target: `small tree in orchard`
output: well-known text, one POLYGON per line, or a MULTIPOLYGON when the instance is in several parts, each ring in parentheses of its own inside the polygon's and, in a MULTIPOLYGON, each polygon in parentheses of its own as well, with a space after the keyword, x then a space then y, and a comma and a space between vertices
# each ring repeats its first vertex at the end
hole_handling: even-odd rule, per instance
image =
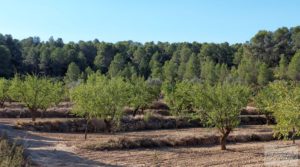
POLYGON ((133 115, 135 116, 137 111, 141 108, 143 108, 145 107, 156 99, 157 95, 156 96, 152 90, 151 92, 151 85, 147 84, 147 82, 145 82, 143 78, 137 77, 133 77, 130 81, 130 96, 129 105, 134 108, 134 110, 133 115))
POLYGON ((103 119, 109 132, 111 132, 112 122, 116 122, 119 123, 122 115, 122 111, 124 107, 128 102, 129 92, 128 93, 129 88, 128 84, 121 78, 114 78, 110 79, 97 73, 96 73, 89 76, 86 82, 79 85, 71 90, 70 94, 71 100, 74 104, 73 111, 75 114, 86 118, 87 123, 85 133, 85 140, 87 136, 88 125, 92 118, 98 118, 103 119))
POLYGON ((57 105, 66 97, 65 94, 66 93, 61 82, 55 82, 57 83, 49 84, 48 87, 48 91, 49 91, 47 96, 48 97, 43 100, 42 101, 40 106, 41 112, 41 116, 43 119, 44 115, 43 115, 46 110, 52 106, 56 106, 57 105))
POLYGON ((240 121, 239 117, 241 108, 246 106, 247 104, 250 93, 248 87, 243 86, 239 85, 225 84, 219 84, 215 86, 211 86, 195 85, 193 89, 195 93, 194 103, 195 107, 201 115, 202 121, 209 125, 213 126, 217 128, 221 134, 220 140, 221 148, 222 150, 226 150, 226 140, 231 131, 238 126, 240 121))
POLYGON ((273 114, 273 109, 270 107, 277 102, 278 98, 276 93, 279 93, 275 91, 269 83, 269 85, 265 87, 261 90, 260 90, 256 96, 255 95, 254 102, 255 104, 258 109, 259 113, 264 114, 266 118, 267 122, 266 123, 268 126, 270 122, 273 114))
POLYGON ((159 100, 161 93, 162 81, 159 79, 153 79, 149 78, 146 82, 148 86, 148 90, 151 95, 157 100, 159 100))
POLYGON ((9 100, 8 87, 9 89, 9 81, 4 78, 0 78, 0 107, 4 107, 4 102, 9 100))
POLYGON ((277 123, 275 127, 275 131, 277 132, 278 137, 288 138, 291 132, 291 138, 294 144, 295 142, 295 137, 299 135, 300 135, 300 87, 295 85, 296 84, 288 84, 288 83, 284 81, 280 81, 280 82, 271 83, 270 86, 274 91, 276 95, 276 101, 275 101, 269 105, 270 110, 272 110, 274 114, 277 123))
POLYGON ((22 79, 18 76, 16 76, 12 79, 11 84, 9 88, 9 93, 10 97, 14 100, 22 103, 28 108, 32 115, 32 121, 35 121, 37 116, 38 110, 44 110, 48 108, 52 105, 54 105, 58 103, 61 99, 62 95, 62 84, 59 82, 54 82, 48 78, 35 76, 36 75, 26 75, 24 79, 22 79))
POLYGON ((189 82, 183 81, 184 82, 180 82, 176 83, 173 90, 167 94, 165 98, 167 103, 171 108, 171 110, 172 114, 178 117, 185 117, 190 114, 193 109, 193 101, 194 101, 193 97, 195 92, 194 91, 192 88, 193 88, 193 84, 189 82))

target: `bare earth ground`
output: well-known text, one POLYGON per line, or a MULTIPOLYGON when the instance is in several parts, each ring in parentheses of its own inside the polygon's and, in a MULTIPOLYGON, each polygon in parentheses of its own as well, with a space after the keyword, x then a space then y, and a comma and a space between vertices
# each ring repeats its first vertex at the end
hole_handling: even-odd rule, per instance
MULTIPOLYGON (((142 149, 113 151, 92 151, 78 148, 77 146, 88 143, 104 141, 113 138, 125 136, 130 138, 147 137, 151 138, 158 137, 162 137, 205 136, 216 132, 215 130, 206 128, 197 128, 173 130, 162 130, 135 132, 119 133, 114 135, 108 134, 89 134, 87 142, 83 140, 83 134, 59 133, 43 133, 26 131, 13 129, 11 126, 17 119, 0 119, 0 132, 8 134, 12 138, 19 139, 24 144, 27 149, 27 153, 31 158, 35 166, 68 166, 72 167, 81 166, 173 166, 260 166, 264 166, 264 155, 265 147, 269 145, 274 146, 282 145, 283 147, 290 144, 291 142, 276 141, 268 142, 243 143, 237 144, 229 144, 226 151, 221 151, 219 146, 201 147, 160 148, 158 149, 142 149)), ((245 126, 235 130, 231 135, 242 134, 246 134, 250 132, 257 133, 270 133, 272 128, 265 126, 245 126)), ((296 148, 300 147, 300 143, 298 140, 296 148)), ((279 166, 283 166, 279 164, 275 163, 279 166)))

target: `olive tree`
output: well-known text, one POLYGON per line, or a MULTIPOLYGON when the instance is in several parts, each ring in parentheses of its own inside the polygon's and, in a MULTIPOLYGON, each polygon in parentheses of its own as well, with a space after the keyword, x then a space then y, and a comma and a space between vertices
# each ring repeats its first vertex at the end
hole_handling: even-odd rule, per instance
POLYGON ((32 117, 32 121, 35 121, 37 116, 38 110, 44 110, 48 108, 53 105, 57 104, 61 99, 62 95, 62 86, 61 82, 53 82, 52 80, 45 77, 40 77, 33 75, 26 75, 23 79, 20 77, 16 75, 12 80, 9 88, 9 92, 10 98, 14 100, 22 103, 28 108, 31 113, 32 117))
POLYGON ((89 76, 86 82, 81 84, 70 91, 70 98, 74 105, 72 112, 79 116, 85 117, 86 121, 85 138, 86 140, 87 136, 88 124, 94 118, 103 119, 109 132, 111 131, 112 126, 112 122, 115 121, 119 123, 122 115, 122 111, 124 107, 128 102, 129 92, 129 85, 121 78, 115 78, 109 79, 106 77, 97 73, 96 73, 89 76))
POLYGON ((222 150, 226 150, 226 140, 231 131, 239 125, 240 119, 239 119, 241 108, 246 106, 249 98, 250 94, 249 88, 244 86, 238 85, 229 84, 225 83, 226 84, 218 84, 214 86, 196 84, 193 89, 195 94, 194 97, 194 106, 197 110, 201 116, 203 122, 209 125, 216 127, 221 134, 220 140, 221 148, 222 150))
POLYGON ((0 107, 4 107, 4 102, 9 100, 8 87, 9 89, 9 81, 4 78, 0 78, 0 107))

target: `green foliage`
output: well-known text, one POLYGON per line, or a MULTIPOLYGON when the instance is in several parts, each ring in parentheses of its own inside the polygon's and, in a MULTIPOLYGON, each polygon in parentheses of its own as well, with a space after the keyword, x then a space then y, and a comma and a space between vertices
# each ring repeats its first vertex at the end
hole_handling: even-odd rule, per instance
POLYGON ((296 53, 292 59, 288 67, 288 75, 291 80, 298 81, 300 80, 300 51, 296 53))
POLYGON ((172 90, 165 94, 165 99, 167 103, 171 108, 171 111, 173 115, 181 117, 185 117, 192 113, 193 109, 193 98, 195 93, 193 89, 193 84, 189 82, 185 81, 181 82, 179 82, 175 84, 174 88, 172 90))
POLYGON ((69 83, 78 81, 78 80, 80 76, 80 71, 79 67, 76 65, 77 64, 73 62, 69 64, 68 69, 66 73, 65 78, 66 83, 69 83))
POLYGON ((226 81, 229 75, 229 71, 227 65, 225 64, 217 64, 215 68, 216 78, 219 80, 216 80, 220 83, 222 83, 226 81))
POLYGON ((254 100, 254 102, 256 106, 259 110, 260 113, 265 115, 267 119, 267 124, 269 124, 269 122, 273 113, 274 107, 273 109, 273 104, 277 103, 278 102, 278 98, 277 97, 279 92, 276 92, 276 89, 274 89, 274 83, 270 83, 269 85, 265 87, 261 90, 258 93, 255 97, 254 100))
POLYGON ((247 85, 252 85, 257 83, 258 70, 259 68, 260 62, 256 61, 255 60, 254 58, 249 56, 250 55, 244 55, 244 56, 241 61, 239 65, 237 70, 240 82, 247 85))
POLYGON ((281 55, 280 61, 279 64, 279 68, 278 66, 275 72, 275 77, 279 79, 287 79, 287 78, 288 62, 285 56, 286 55, 281 55))
POLYGON ((196 92, 195 97, 195 106, 198 110, 205 118, 207 124, 214 126, 219 129, 222 134, 226 132, 226 130, 231 130, 236 127, 239 123, 239 118, 241 108, 246 106, 250 95, 250 91, 248 87, 243 86, 239 85, 227 84, 217 84, 216 86, 212 86, 206 85, 207 86, 197 85, 195 92, 196 92))
POLYGON ((8 92, 9 86, 9 81, 3 78, 0 78, 0 107, 3 107, 4 106, 4 102, 9 100, 9 96, 8 92))
POLYGON ((152 79, 150 78, 146 81, 148 86, 148 91, 151 95, 154 98, 158 100, 159 97, 161 93, 162 81, 158 79, 152 79))
POLYGON ((186 65, 186 70, 183 78, 189 80, 196 78, 200 78, 200 60, 198 58, 196 54, 192 54, 188 61, 186 65))
POLYGON ((74 104, 72 111, 75 114, 79 116, 84 117, 89 121, 93 118, 103 118, 109 127, 112 121, 119 121, 122 115, 122 111, 125 105, 129 103, 130 89, 130 85, 121 78, 114 78, 110 79, 98 73, 96 73, 89 76, 86 82, 79 85, 71 90, 70 95, 71 100, 74 104))
POLYGON ((168 81, 169 82, 175 82, 178 76, 177 71, 177 66, 178 68, 177 64, 172 61, 167 61, 164 66, 163 68, 163 72, 164 80, 168 81))
POLYGON ((195 92, 194 97, 194 106, 199 112, 203 122, 209 125, 216 127, 222 135, 220 140, 221 142, 221 148, 222 150, 226 149, 226 139, 229 134, 234 128, 238 126, 239 122, 239 117, 241 108, 246 106, 250 95, 250 91, 248 87, 243 86, 224 83, 225 84, 217 84, 216 86, 212 86, 206 85, 207 86, 199 85, 195 85, 194 92, 195 92))
POLYGON ((216 83, 217 79, 215 68, 215 64, 214 62, 209 60, 210 61, 205 61, 201 66, 201 77, 205 82, 206 83, 211 85, 215 83, 216 83))
MULTIPOLYGON (((204 83, 208 83, 214 85, 219 82, 241 83, 252 86, 265 85, 270 75, 272 80, 271 71, 275 70, 275 75, 276 79, 285 79, 299 80, 299 74, 297 52, 300 48, 300 28, 299 26, 290 28, 283 27, 278 29, 273 32, 269 31, 260 31, 248 42, 242 44, 214 43, 199 43, 195 42, 191 43, 186 42, 176 43, 160 42, 156 43, 152 42, 141 43, 130 41, 124 41, 115 43, 99 42, 98 40, 90 41, 84 41, 64 43, 61 38, 55 39, 52 37, 46 41, 42 41, 37 37, 31 37, 20 40, 15 39, 10 35, 0 35, 0 77, 12 78, 16 73, 22 74, 41 74, 52 77, 62 78, 67 75, 71 80, 78 78, 78 74, 73 63, 77 65, 82 72, 87 68, 98 71, 111 77, 124 77, 129 80, 133 75, 145 77, 145 81, 150 78, 159 79, 163 82, 167 81, 171 83, 176 81, 189 80, 199 80, 204 83), (260 67, 262 62, 268 67, 260 67), (289 65, 290 59, 293 59, 289 65), (229 73, 230 70, 235 73, 229 73), (69 69, 67 67, 72 64, 69 69)), ((85 80, 87 77, 86 73, 81 73, 79 77, 85 80)))
POLYGON ((32 120, 35 121, 36 113, 38 109, 40 109, 44 110, 48 108, 53 105, 56 105, 61 100, 63 92, 62 86, 62 82, 54 82, 48 78, 35 76, 36 75, 26 75, 23 79, 16 75, 11 82, 11 84, 9 88, 9 92, 10 98, 14 100, 22 103, 31 111, 32 115, 32 120))
POLYGON ((130 81, 130 90, 129 94, 130 98, 129 102, 129 106, 133 107, 135 111, 139 109, 139 108, 143 108, 145 107, 156 99, 158 95, 154 93, 158 93, 157 92, 151 91, 151 87, 145 82, 143 78, 139 77, 132 77, 132 79, 130 81))
POLYGON ((126 64, 125 57, 123 54, 117 53, 119 54, 116 54, 113 60, 110 65, 109 70, 109 72, 108 72, 110 76, 110 77, 114 77, 122 75, 120 74, 124 68, 126 64))
POLYGON ((257 83, 262 86, 267 85, 270 80, 272 79, 272 75, 271 71, 270 71, 265 63, 261 63, 263 64, 260 64, 257 78, 257 83))
POLYGON ((275 82, 270 84, 269 87, 273 90, 272 95, 272 99, 270 96, 269 100, 264 100, 267 101, 271 101, 268 103, 266 103, 267 109, 268 109, 273 112, 277 123, 275 127, 275 131, 279 134, 279 138, 280 137, 288 138, 291 131, 292 133, 292 138, 294 141, 295 136, 300 135, 300 87, 294 84, 290 84, 284 81, 279 81, 281 82, 275 82))
POLYGON ((10 62, 11 60, 11 54, 8 48, 7 47, 0 44, 0 76, 4 76, 6 77, 10 76, 12 71, 11 70, 10 62))

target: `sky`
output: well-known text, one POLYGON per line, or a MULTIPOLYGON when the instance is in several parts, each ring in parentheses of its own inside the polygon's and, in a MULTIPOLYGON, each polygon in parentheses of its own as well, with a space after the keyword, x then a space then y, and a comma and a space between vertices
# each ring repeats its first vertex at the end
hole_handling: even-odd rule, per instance
POLYGON ((5 34, 11 34, 14 38, 21 39, 31 36, 38 36, 43 40, 48 40, 51 35, 55 38, 61 37, 66 42, 72 41, 76 42, 80 40, 93 40, 96 38, 101 41, 112 42, 131 40, 144 43, 149 41, 176 42, 214 42, 219 43, 223 42, 236 43, 241 43, 249 40, 260 30, 268 30, 273 31, 281 27, 291 27, 300 25, 300 0, 0 0, 0 33, 5 34))

